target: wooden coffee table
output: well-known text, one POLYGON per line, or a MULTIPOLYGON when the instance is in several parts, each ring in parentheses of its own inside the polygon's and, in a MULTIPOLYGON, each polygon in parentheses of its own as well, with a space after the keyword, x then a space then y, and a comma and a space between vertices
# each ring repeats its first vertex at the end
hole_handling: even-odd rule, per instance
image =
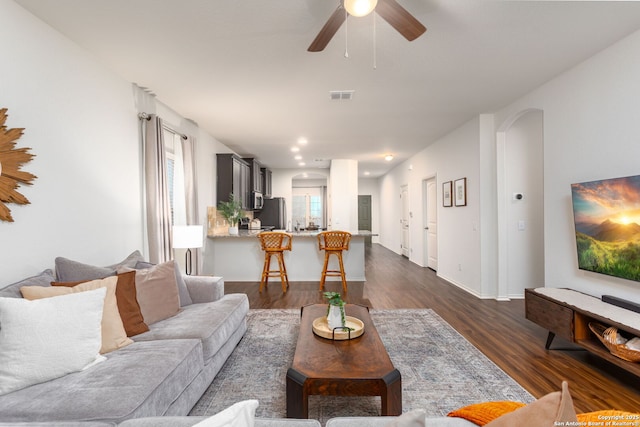
POLYGON ((401 415, 402 409, 401 374, 393 365, 372 321, 367 307, 346 304, 346 315, 361 319, 365 326, 363 335, 351 340, 335 341, 316 336, 312 329, 312 321, 327 314, 327 305, 319 304, 303 307, 301 311, 300 330, 292 366, 288 369, 286 382, 287 418, 308 418, 308 397, 312 395, 335 396, 381 396, 381 415, 401 415))

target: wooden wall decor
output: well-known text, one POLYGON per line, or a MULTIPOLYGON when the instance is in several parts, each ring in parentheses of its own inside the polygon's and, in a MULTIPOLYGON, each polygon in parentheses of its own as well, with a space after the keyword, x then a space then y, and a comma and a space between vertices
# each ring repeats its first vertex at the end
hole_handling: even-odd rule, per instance
POLYGON ((4 108, 0 110, 0 220, 13 222, 10 209, 4 203, 29 204, 29 200, 17 191, 20 184, 24 184, 31 185, 36 176, 30 173, 26 172, 20 170, 23 164, 27 163, 35 156, 29 153, 30 148, 15 148, 16 142, 23 134, 24 129, 19 128, 9 129, 4 125, 7 118, 7 109, 4 108))

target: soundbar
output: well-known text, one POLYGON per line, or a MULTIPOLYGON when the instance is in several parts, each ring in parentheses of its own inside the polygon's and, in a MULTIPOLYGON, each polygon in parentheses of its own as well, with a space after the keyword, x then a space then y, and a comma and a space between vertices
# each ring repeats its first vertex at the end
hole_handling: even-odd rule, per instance
POLYGON ((622 299, 614 296, 608 295, 602 295, 602 301, 622 308, 630 310, 635 312, 640 313, 640 304, 638 303, 622 299))

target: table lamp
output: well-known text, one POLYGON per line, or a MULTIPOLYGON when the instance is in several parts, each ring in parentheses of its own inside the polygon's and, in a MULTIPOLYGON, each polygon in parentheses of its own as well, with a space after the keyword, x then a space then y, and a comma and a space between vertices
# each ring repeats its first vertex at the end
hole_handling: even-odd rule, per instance
POLYGON ((190 249, 193 248, 201 248, 203 245, 203 225, 181 225, 173 227, 173 249, 187 249, 185 256, 185 271, 187 275, 191 275, 192 270, 191 266, 192 256, 190 249))

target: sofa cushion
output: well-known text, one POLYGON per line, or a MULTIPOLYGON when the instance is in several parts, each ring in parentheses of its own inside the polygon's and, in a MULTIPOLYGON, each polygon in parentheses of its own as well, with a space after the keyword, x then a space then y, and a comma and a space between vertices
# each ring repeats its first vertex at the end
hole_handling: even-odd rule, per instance
POLYGON ((1 289, 0 290, 0 297, 5 297, 22 298, 22 295, 19 289, 24 286, 50 286, 50 283, 55 280, 55 278, 52 270, 48 269, 43 271, 37 275, 29 277, 13 284, 11 284, 1 289))
MULTIPOLYGON (((179 297, 175 275, 175 264, 172 260, 168 262, 159 264, 147 269, 136 270, 135 282, 137 297, 145 323, 149 325, 173 316, 178 313, 180 308, 179 297)), ((120 273, 131 271, 131 268, 121 268, 117 271, 120 273)))
MULTIPOLYGON (((150 330, 144 321, 139 304, 137 300, 137 296, 135 282, 135 271, 117 274, 117 284, 115 292, 117 307, 119 313, 127 336, 133 336, 150 330)), ((75 281, 71 282, 52 282, 51 286, 60 286, 73 287, 87 281, 75 281)))
MULTIPOLYGON (((174 416, 172 417, 151 417, 126 420, 118 426, 120 427, 190 427, 207 418, 202 416, 174 416)), ((263 418, 256 418, 254 427, 321 427, 321 425, 317 420, 309 419, 263 418)))
MULTIPOLYGON (((174 260, 174 265, 175 271, 176 281, 178 288, 180 303, 180 307, 184 306, 189 305, 193 303, 184 278, 177 263, 174 260)), ((146 269, 150 268, 154 266, 154 264, 144 261, 136 263, 135 268, 136 270, 141 269, 146 269)))
POLYGON ((425 427, 426 412, 422 409, 415 409, 405 413, 400 416, 394 420, 390 421, 385 427, 425 427))
POLYGON ((134 336, 149 330, 149 326, 145 323, 137 297, 137 291, 135 283, 136 272, 127 272, 125 273, 117 274, 118 280, 116 291, 118 307, 123 323, 128 336, 134 336))
POLYGON ((484 402, 468 405, 448 413, 447 416, 452 417, 458 417, 466 419, 473 422, 479 426, 483 426, 505 414, 525 406, 527 405, 524 403, 512 401, 492 401, 488 402, 484 402))
POLYGON ((57 286, 53 287, 27 286, 20 289, 25 299, 33 300, 75 293, 80 293, 91 290, 102 288, 106 288, 106 296, 104 299, 104 308, 102 314, 102 345, 100 351, 103 354, 123 347, 132 343, 134 341, 127 337, 118 309, 116 294, 117 277, 108 277, 105 278, 82 283, 72 287, 57 286))
MULTIPOLYGON (((391 422, 392 422, 399 417, 380 417, 338 417, 327 420, 325 427, 385 427, 391 422)), ((477 425, 467 420, 461 418, 443 417, 430 418, 428 416, 425 420, 425 427, 477 427, 477 425)))
POLYGON ((144 261, 140 252, 136 250, 123 260, 115 264, 103 267, 99 267, 75 261, 62 257, 57 257, 55 260, 56 274, 58 281, 62 281, 67 282, 93 280, 115 275, 118 268, 127 267, 133 268, 138 261, 144 261))
POLYGON ((246 400, 244 401, 238 402, 216 414, 205 419, 197 423, 194 427, 253 427, 255 423, 255 412, 260 403, 256 400, 246 400))
POLYGON ((107 360, 87 370, 70 374, 57 380, 36 385, 0 397, 0 420, 7 422, 34 421, 120 421, 133 417, 160 416, 181 394, 203 369, 202 346, 199 340, 167 340, 151 342, 138 342, 106 355, 107 360))
POLYGON ((178 314, 168 319, 150 325, 150 331, 133 337, 134 341, 143 341, 186 338, 199 339, 202 343, 205 363, 218 352, 237 328, 244 322, 249 309, 247 294, 229 294, 217 301, 208 303, 194 304, 181 308, 178 314))
POLYGON ((551 393, 523 407, 508 413, 486 424, 486 427, 508 427, 512 426, 527 427, 536 427, 542 425, 567 425, 571 422, 577 423, 577 419, 567 382, 563 381, 561 391, 551 393))
POLYGON ((66 421, 62 422, 32 422, 8 423, 0 422, 0 427, 116 427, 118 424, 110 422, 98 422, 94 421, 90 422, 73 422, 66 421))
POLYGON ((0 395, 16 391, 84 369, 99 359, 99 351, 101 343, 101 321, 106 290, 102 288, 91 291, 34 301, 12 298, 0 298, 0 395))

